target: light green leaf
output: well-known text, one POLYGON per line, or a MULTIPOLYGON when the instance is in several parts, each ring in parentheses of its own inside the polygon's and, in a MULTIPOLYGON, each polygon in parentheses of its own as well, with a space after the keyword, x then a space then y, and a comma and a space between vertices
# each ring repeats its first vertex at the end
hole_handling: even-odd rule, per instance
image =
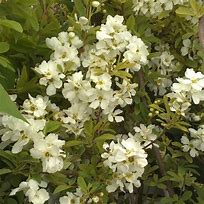
POLYGON ((110 140, 114 139, 115 136, 111 134, 107 134, 109 133, 105 134, 104 134, 100 136, 95 139, 97 141, 103 141, 110 140))
POLYGON ((135 28, 135 18, 132 14, 128 19, 126 24, 128 29, 130 30, 134 30, 135 28))
POLYGON ((2 175, 7 174, 11 172, 11 170, 6 168, 2 168, 4 169, 0 169, 0 175, 2 175))
POLYGON ((81 188, 82 192, 86 193, 87 191, 87 185, 83 177, 78 177, 77 182, 78 186, 81 188))
POLYGON ((59 121, 51 121, 51 120, 47 122, 44 129, 45 134, 56 131, 57 130, 60 128, 61 124, 59 121))
POLYGON ((192 194, 192 192, 188 191, 186 191, 182 196, 182 200, 185 201, 189 200, 191 198, 192 194))
POLYGON ((10 62, 7 58, 0 56, 0 65, 1 65, 6 68, 9 69, 9 70, 14 72, 15 71, 10 62))
POLYGON ((111 74, 117 76, 121 78, 126 78, 124 79, 128 78, 132 78, 132 75, 129 73, 125 71, 115 71, 111 74))
POLYGON ((62 191, 66 190, 70 188, 70 186, 66 184, 62 184, 62 185, 57 186, 54 191, 53 194, 56 194, 62 191))
POLYGON ((23 28, 22 28, 21 24, 15 21, 11 20, 0 19, 0 25, 1 25, 8 28, 15 30, 18 32, 22 33, 23 32, 23 28))
POLYGON ((191 16, 193 15, 193 10, 190 8, 182 7, 178 7, 180 8, 176 9, 176 14, 180 15, 191 16))
POLYGON ((5 113, 22 120, 26 122, 25 118, 23 117, 17 108, 14 102, 12 101, 7 93, 1 84, 0 85, 0 112, 5 113))
POLYGON ((84 129, 85 133, 91 143, 91 139, 92 140, 94 135, 93 132, 93 121, 91 120, 87 121, 84 123, 84 129))
POLYGON ((6 42, 0 42, 0 53, 4 53, 8 51, 9 49, 9 44, 6 42))
POLYGON ((71 140, 67 142, 66 141, 65 147, 68 147, 77 146, 85 143, 83 141, 75 140, 71 140))
POLYGON ((85 5, 84 5, 82 0, 74 0, 75 6, 75 7, 77 11, 80 15, 81 16, 86 16, 86 14, 85 5))

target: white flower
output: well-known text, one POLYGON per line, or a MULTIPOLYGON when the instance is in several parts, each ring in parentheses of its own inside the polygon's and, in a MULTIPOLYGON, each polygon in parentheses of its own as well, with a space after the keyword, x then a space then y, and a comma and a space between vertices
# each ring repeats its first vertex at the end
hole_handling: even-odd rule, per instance
POLYGON ((80 197, 79 197, 74 194, 70 192, 67 192, 67 196, 64 196, 59 199, 60 204, 74 204, 72 203, 76 204, 80 204, 80 197))
POLYGON ((89 98, 90 106, 91 108, 95 109, 99 107, 103 108, 101 109, 106 109, 113 99, 113 91, 112 89, 108 91, 95 89, 92 92, 92 93, 89 98))
POLYGON ((153 0, 142 0, 144 1, 137 0, 133 0, 133 10, 135 11, 136 15, 141 14, 150 17, 155 17, 159 16, 160 13, 164 11, 168 11, 172 10, 174 5, 178 4, 182 4, 188 1, 188 0, 153 0))
POLYGON ((100 40, 96 43, 96 47, 99 52, 96 54, 99 55, 104 54, 108 55, 112 58, 114 58, 119 52, 123 52, 125 49, 131 36, 130 32, 127 31, 127 26, 122 24, 124 19, 123 16, 121 16, 117 15, 113 17, 109 15, 107 17, 106 24, 102 24, 100 30, 96 32, 96 36, 97 40, 100 40))
POLYGON ((171 102, 170 103, 170 110, 177 113, 182 115, 185 116, 186 114, 186 113, 191 105, 190 101, 187 96, 186 93, 182 93, 183 92, 179 93, 170 93, 166 95, 172 99, 174 100, 171 102))
POLYGON ((198 104, 199 102, 204 100, 204 89, 203 91, 204 85, 204 75, 200 72, 196 72, 192 69, 187 69, 185 73, 185 78, 177 78, 177 81, 180 83, 174 83, 172 87, 172 91, 179 93, 185 92, 189 95, 190 93, 190 96, 195 104, 198 104))
POLYGON ((126 139, 122 139, 120 136, 117 143, 116 144, 113 140, 110 144, 104 143, 103 147, 106 151, 100 156, 105 159, 104 163, 103 161, 104 165, 112 169, 114 178, 108 184, 106 188, 107 192, 114 192, 119 186, 120 190, 124 191, 124 186, 131 194, 133 191, 133 184, 135 187, 139 187, 140 185, 138 178, 141 177, 144 171, 144 167, 148 164, 146 159, 147 155, 143 149, 140 143, 136 141, 133 137, 130 137, 126 139))
POLYGON ((66 156, 65 155, 63 151, 61 149, 62 147, 65 143, 65 141, 61 140, 59 140, 57 135, 53 134, 49 134, 49 135, 44 138, 46 139, 40 139, 42 140, 35 141, 34 146, 30 151, 32 157, 35 158, 40 159, 42 160, 43 172, 54 173, 61 170, 63 167, 63 161, 62 157, 66 156))
POLYGON ((85 104, 81 103, 81 104, 76 103, 74 104, 67 110, 62 111, 68 116, 66 118, 66 115, 63 119, 64 124, 65 123, 69 123, 76 124, 82 122, 84 122, 89 119, 90 113, 91 115, 91 109, 87 106, 89 105, 85 104))
POLYGON ((117 82, 116 83, 119 88, 120 88, 119 90, 115 92, 114 99, 121 107, 127 106, 125 105, 130 104, 132 103, 132 96, 133 96, 136 94, 136 90, 135 90, 138 85, 135 83, 131 83, 127 80, 124 79, 122 83, 123 84, 121 84, 117 82))
POLYGON ((65 83, 62 92, 63 96, 68 99, 71 103, 76 103, 80 101, 88 102, 89 91, 92 89, 89 81, 85 80, 83 80, 83 76, 82 72, 76 72, 67 80, 68 82, 69 83, 65 83))
POLYGON ((23 104, 23 112, 30 114, 31 114, 36 117, 41 117, 46 115, 47 113, 46 109, 48 102, 49 98, 45 96, 45 97, 39 95, 35 97, 37 98, 32 97, 29 93, 29 99, 26 99, 23 104))
MULTIPOLYGON (((136 133, 133 137, 134 138, 138 141, 144 142, 144 147, 148 145, 153 141, 156 140, 157 136, 153 131, 153 130, 158 131, 158 127, 157 127, 154 125, 148 125, 147 128, 144 124, 140 124, 140 127, 134 127, 134 129, 136 133)), ((150 148, 153 146, 151 145, 148 147, 150 148)))
POLYGON ((47 87, 46 91, 47 95, 53 95, 56 93, 56 89, 59 89, 62 85, 62 79, 66 76, 62 73, 61 73, 59 69, 57 64, 55 62, 51 61, 45 62, 47 61, 43 61, 39 66, 40 67, 36 67, 35 70, 36 71, 40 74, 42 75, 42 77, 39 82, 42 85, 47 86, 47 87))
POLYGON ((44 204, 48 199, 49 201, 49 196, 48 192, 44 189, 45 188, 47 187, 47 183, 43 181, 40 182, 42 183, 39 183, 33 179, 31 179, 27 182, 21 182, 18 188, 12 190, 10 194, 10 195, 14 195, 18 192, 20 191, 24 191, 25 194, 28 198, 29 202, 33 203, 34 204, 44 204), (42 188, 40 188, 41 186, 42 188))
POLYGON ((135 36, 131 36, 133 37, 129 40, 129 43, 126 48, 127 50, 124 54, 124 61, 127 61, 131 63, 134 63, 133 67, 130 69, 137 72, 140 68, 142 64, 143 65, 147 64, 147 57, 149 53, 148 52, 147 47, 141 39, 135 36))
POLYGON ((189 140, 186 136, 182 136, 181 141, 181 142, 183 145, 183 151, 186 152, 190 151, 190 155, 193 157, 195 157, 199 155, 199 153, 197 149, 198 145, 199 147, 199 142, 198 140, 194 140, 193 138, 193 140, 189 140))
POLYGON ((3 135, 1 139, 4 141, 11 140, 9 141, 15 142, 15 143, 12 148, 12 153, 20 153, 18 152, 22 151, 23 147, 31 141, 37 140, 42 137, 41 133, 37 133, 38 131, 43 129, 46 121, 42 120, 39 121, 37 119, 36 122, 33 122, 33 119, 28 119, 28 122, 31 122, 29 123, 27 123, 19 119, 15 118, 14 117, 5 115, 5 116, 2 117, 2 125, 5 127, 1 132, 3 135), (39 122, 41 124, 36 124, 39 122))
POLYGON ((112 122, 115 120, 118 124, 118 122, 122 122, 124 119, 124 117, 119 115, 120 114, 123 112, 122 110, 118 109, 108 114, 108 119, 111 123, 112 122))
POLYGON ((94 75, 91 75, 91 80, 96 84, 95 88, 100 89, 102 89, 106 91, 110 90, 112 82, 111 80, 111 76, 107 73, 104 73, 104 74, 98 76, 94 75))

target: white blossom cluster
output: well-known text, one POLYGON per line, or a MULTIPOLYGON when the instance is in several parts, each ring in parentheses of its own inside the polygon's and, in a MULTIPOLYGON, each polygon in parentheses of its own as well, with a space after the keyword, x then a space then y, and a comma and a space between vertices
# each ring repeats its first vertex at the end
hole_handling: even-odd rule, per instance
POLYGON ((204 89, 203 91, 204 85, 204 75, 200 72, 196 72, 192 69, 188 68, 185 73, 185 77, 183 78, 177 78, 178 83, 174 83, 172 86, 172 93, 167 94, 173 100, 170 105, 171 107, 170 106, 171 111, 173 111, 185 116, 185 114, 191 105, 192 101, 195 104, 199 104, 199 102, 204 100, 204 89))
MULTIPOLYGON (((137 84, 131 82, 130 77, 132 73, 139 71, 140 67, 148 63, 147 57, 149 53, 146 46, 140 38, 131 34, 123 23, 124 17, 117 15, 107 17, 106 23, 101 25, 100 29, 96 33, 96 38, 97 42, 91 45, 87 45, 83 47, 83 43, 73 31, 63 32, 59 33, 57 37, 46 39, 46 43, 49 48, 53 50, 49 61, 44 61, 33 69, 40 76, 39 84, 46 87, 46 96, 39 95, 35 96, 28 95, 28 97, 19 108, 26 122, 7 115, 3 115, 0 120, 1 127, 0 132, 2 142, 12 144, 12 153, 16 154, 20 152, 24 149, 30 152, 31 157, 41 160, 43 172, 54 173, 63 169, 64 164, 63 159, 67 155, 63 150, 63 146, 66 141, 59 138, 61 136, 55 133, 46 133, 46 126, 50 120, 54 122, 56 121, 61 123, 66 132, 70 132, 76 136, 83 135, 84 122, 92 118, 106 118, 111 122, 120 122, 124 120, 122 114, 122 108, 132 103, 132 98, 136 93, 137 84), (52 103, 49 97, 55 95, 56 93, 62 96, 67 102, 68 108, 62 110, 54 103, 52 103)), ((139 181, 136 179, 141 176, 147 163, 146 154, 142 148, 140 142, 136 142, 132 137, 126 140, 122 140, 120 145, 124 154, 123 158, 124 160, 130 159, 131 161, 124 162, 123 166, 117 167, 117 172, 118 176, 122 176, 122 167, 125 172, 126 184, 131 192, 133 187, 132 182, 135 186, 139 186, 139 181), (129 152, 129 146, 131 149, 130 154, 129 152), (136 161, 141 162, 138 165, 136 161), (135 162, 131 160, 135 158, 135 162)), ((21 190, 28 196, 29 200, 35 204, 44 203, 48 198, 40 187, 45 187, 31 179, 27 182, 22 182, 18 188, 11 192, 12 195, 21 190), (45 194, 41 195, 42 191, 45 194)), ((76 203, 80 200, 77 194, 70 193, 60 199, 60 203, 71 203, 73 199, 76 203)), ((84 30, 88 30, 87 22, 83 24, 85 17, 79 19, 84 30)), ((95 202, 97 198, 91 199, 95 202)))
POLYGON ((135 134, 128 133, 128 136, 124 135, 117 135, 117 142, 111 140, 110 144, 104 143, 103 147, 106 151, 100 156, 105 159, 104 165, 110 168, 113 172, 113 178, 109 182, 106 188, 108 192, 115 192, 119 186, 121 191, 124 191, 125 187, 131 194, 133 191, 133 186, 138 187, 141 185, 139 179, 142 175, 144 171, 144 168, 147 164, 147 155, 143 147, 151 148, 152 147, 151 143, 158 137, 153 131, 155 129, 158 131, 157 127, 153 125, 146 126, 141 123, 140 127, 134 127, 135 134))
POLYGON ((49 193, 44 189, 47 187, 47 183, 43 181, 42 180, 39 184, 36 180, 32 179, 27 180, 29 181, 24 181, 20 183, 19 187, 12 190, 10 194, 11 195, 15 195, 17 192, 22 191, 23 191, 26 197, 28 197, 28 201, 31 203, 36 204, 44 204, 49 198, 49 193))
POLYGON ((71 71, 75 71, 80 65, 80 60, 78 56, 78 50, 81 46, 82 48, 83 43, 75 34, 74 32, 62 32, 58 34, 58 37, 47 38, 46 41, 47 46, 54 51, 50 57, 50 58, 49 62, 43 61, 39 66, 35 67, 35 71, 41 75, 41 77, 39 83, 42 85, 47 87, 46 92, 48 96, 56 94, 56 89, 57 89, 61 88, 63 84, 62 79, 64 79, 67 72, 71 71))
POLYGON ((156 17, 157 16, 161 13, 165 11, 171 11, 174 7, 174 6, 179 4, 180 5, 184 4, 185 3, 189 1, 187 0, 132 0, 133 2, 133 9, 136 14, 140 14, 148 16, 152 16, 156 17))
POLYGON ((89 71, 93 75, 94 68, 100 68, 101 71, 110 73, 115 70, 116 66, 115 66, 118 59, 124 61, 122 62, 127 62, 131 63, 130 70, 134 71, 138 71, 141 67, 141 65, 147 64, 147 60, 148 52, 147 48, 141 39, 136 36, 134 36, 127 30, 127 26, 123 24, 124 19, 123 16, 117 15, 113 17, 109 15, 107 18, 106 24, 102 24, 100 30, 96 32, 96 37, 98 41, 94 46, 86 47, 85 55, 82 59, 82 63, 84 67, 89 67, 89 71), (88 56, 86 52, 89 52, 88 56))
POLYGON ((183 145, 183 151, 188 152, 190 153, 191 157, 195 157, 199 155, 199 151, 204 151, 204 126, 202 125, 197 129, 199 130, 192 129, 194 128, 189 128, 190 135, 190 139, 186 136, 182 136, 181 141, 181 142, 183 145))
POLYGON ((73 204, 89 203, 99 203, 100 199, 100 197, 96 195, 89 195, 88 199, 85 194, 84 195, 80 188, 76 188, 76 190, 73 194, 73 192, 67 192, 66 195, 59 198, 59 204, 70 204, 75 203, 73 204))
POLYGON ((11 116, 3 115, 1 119, 1 124, 3 127, 0 131, 2 142, 9 141, 14 144, 12 148, 12 153, 16 154, 22 151, 23 147, 30 143, 33 144, 33 148, 30 149, 31 156, 42 161, 43 172, 53 173, 59 171, 63 168, 63 158, 65 155, 61 147, 65 144, 65 140, 59 140, 57 134, 52 133, 45 135, 43 131, 45 127, 46 123, 46 115, 52 110, 53 115, 58 108, 48 100, 48 97, 43 97, 39 95, 35 98, 29 95, 29 99, 26 99, 23 104, 22 107, 23 116, 26 118, 27 122, 25 122, 19 119, 15 118, 11 116))
POLYGON ((66 196, 60 197, 59 202, 61 204, 72 204, 72 203, 76 204, 80 204, 81 202, 81 198, 83 195, 83 194, 80 189, 81 188, 77 188, 75 193, 69 192, 68 191, 66 196))
POLYGON ((174 56, 170 52, 170 48, 168 44, 165 44, 161 46, 155 46, 156 53, 155 51, 154 55, 156 55, 152 57, 148 65, 152 73, 156 72, 159 76, 156 81, 156 83, 154 82, 149 82, 148 85, 149 89, 154 92, 155 95, 163 96, 167 91, 168 88, 171 87, 172 83, 171 76, 172 78, 172 73, 174 73, 175 72, 178 65, 179 65, 174 56))
POLYGON ((133 136, 130 132, 129 135, 128 133, 129 137, 133 137, 138 141, 142 143, 143 147, 145 147, 152 148, 152 147, 151 143, 155 141, 157 138, 157 136, 160 131, 160 129, 156 126, 151 124, 147 126, 143 125, 145 124, 140 124, 139 128, 138 126, 134 127, 135 134, 133 136))
POLYGON ((47 86, 47 94, 52 95, 56 93, 56 89, 63 87, 62 90, 63 97, 69 101, 71 105, 67 110, 63 110, 60 119, 69 132, 79 135, 82 131, 84 122, 89 119, 91 114, 101 108, 101 114, 106 116, 110 122, 116 121, 117 123, 125 119, 119 115, 123 112, 120 108, 132 103, 132 98, 135 94, 136 83, 132 83, 128 78, 117 80, 117 67, 118 63, 127 64, 132 65, 125 69, 123 69, 123 73, 128 73, 130 71, 138 71, 142 65, 147 64, 147 57, 148 53, 147 48, 141 39, 132 35, 127 29, 126 25, 123 25, 123 17, 116 15, 115 17, 109 16, 107 18, 106 24, 102 24, 100 30, 96 32, 97 43, 93 45, 85 46, 84 51, 79 58, 79 49, 82 45, 82 43, 76 35, 72 32, 67 33, 63 32, 58 35, 58 38, 54 37, 46 40, 48 47, 54 50, 54 51, 49 62, 42 61, 44 62, 34 69, 41 74, 40 84, 47 86), (82 64, 86 72, 79 70, 81 64, 82 64), (116 85, 117 88, 114 90, 112 85, 116 85), (68 53, 72 53, 73 57, 68 53), (69 74, 71 70, 73 74, 69 74))

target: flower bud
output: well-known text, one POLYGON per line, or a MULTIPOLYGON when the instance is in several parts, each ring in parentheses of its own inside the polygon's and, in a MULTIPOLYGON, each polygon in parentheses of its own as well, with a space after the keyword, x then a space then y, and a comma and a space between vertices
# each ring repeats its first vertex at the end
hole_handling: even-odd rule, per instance
POLYGON ((92 4, 93 7, 97 8, 100 4, 101 3, 97 1, 93 1, 92 4))
POLYGON ((75 33, 74 32, 70 32, 69 35, 70 38, 74 38, 75 37, 75 33))

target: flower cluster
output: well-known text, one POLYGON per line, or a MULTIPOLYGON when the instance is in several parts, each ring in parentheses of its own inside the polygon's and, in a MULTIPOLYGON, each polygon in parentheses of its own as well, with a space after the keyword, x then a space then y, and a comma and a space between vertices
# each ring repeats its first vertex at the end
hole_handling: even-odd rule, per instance
POLYGON ((172 93, 168 94, 169 97, 173 99, 173 101, 171 105, 171 110, 181 114, 181 115, 185 115, 185 113, 191 105, 191 101, 195 102, 193 103, 195 104, 199 104, 199 102, 204 100, 204 89, 203 91, 204 85, 204 75, 200 72, 196 72, 192 69, 187 69, 185 73, 185 77, 183 78, 177 78, 178 83, 174 83, 172 86, 172 93))
POLYGON ((133 186, 137 187, 141 186, 140 185, 139 177, 141 177, 144 171, 144 168, 147 164, 147 155, 144 150, 141 144, 137 140, 137 138, 131 137, 124 139, 123 138, 119 136, 118 141, 116 142, 112 141, 110 144, 106 143, 103 146, 106 151, 102 154, 102 158, 107 159, 104 161, 104 165, 110 168, 113 172, 113 179, 109 181, 109 182, 106 188, 108 192, 112 192, 116 191, 118 187, 119 187, 121 191, 125 191, 124 190, 125 187, 131 194, 133 191, 133 186))
POLYGON ((154 125, 150 124, 152 125, 145 126, 144 124, 140 124, 140 127, 134 127, 135 134, 133 136, 130 132, 129 135, 130 137, 134 137, 137 141, 141 142, 144 147, 152 148, 150 147, 152 147, 151 143, 155 141, 157 138, 157 136, 160 131, 158 127, 154 125))
POLYGON ((56 94, 56 89, 58 89, 62 87, 62 79, 66 78, 65 77, 65 74, 70 71, 75 71, 80 65, 80 60, 78 56, 78 48, 80 48, 83 44, 81 40, 76 36, 74 32, 62 32, 58 34, 58 38, 54 37, 50 39, 46 39, 46 43, 49 48, 53 50, 54 50, 54 52, 51 56, 49 61, 48 62, 44 61, 38 66, 34 70, 41 75, 41 79, 40 79, 39 83, 44 86, 47 86, 46 92, 48 96, 56 94))
POLYGON ((142 14, 148 16, 155 16, 153 17, 159 16, 159 14, 165 11, 171 11, 175 5, 181 4, 181 5, 189 1, 187 0, 146 0, 142 1, 138 0, 133 0, 133 9, 136 14, 142 14))
POLYGON ((55 115, 58 109, 56 106, 49 101, 48 97, 43 97, 39 95, 35 98, 29 95, 29 99, 25 100, 22 106, 22 111, 23 115, 27 121, 27 123, 19 119, 15 118, 11 116, 4 115, 1 119, 1 123, 3 127, 0 131, 2 141, 8 141, 15 142, 12 148, 12 153, 16 154, 22 151, 22 150, 28 143, 33 144, 33 148, 30 149, 31 156, 34 158, 40 159, 42 160, 43 172, 53 173, 62 169, 63 167, 63 159, 62 159, 65 155, 62 149, 61 149, 65 142, 64 140, 59 140, 58 135, 51 133, 47 135, 44 134, 44 131, 46 123, 46 116, 49 112, 55 115))
POLYGON ((194 157, 199 155, 199 151, 204 151, 204 126, 202 125, 197 129, 199 130, 192 129, 194 128, 189 128, 190 135, 190 139, 186 136, 182 136, 181 141, 181 142, 183 145, 183 151, 188 152, 190 152, 190 154, 193 158, 194 157))
MULTIPOLYGON (((172 191, 180 189, 176 179, 172 179, 177 172, 180 178, 186 181, 182 188, 193 190, 187 183, 191 180, 185 176, 191 174, 195 165, 188 165, 190 159, 186 151, 193 157, 197 156, 204 151, 204 125, 200 125, 203 120, 204 82, 204 74, 195 70, 203 70, 204 55, 201 51, 197 37, 197 27, 199 19, 204 7, 198 8, 201 2, 182 0, 115 0, 112 5, 109 1, 71 1, 67 4, 50 2, 45 18, 50 11, 55 12, 65 6, 67 8, 62 19, 63 23, 62 28, 67 30, 59 33, 54 37, 46 38, 46 44, 51 54, 35 66, 31 72, 35 79, 30 82, 31 77, 27 71, 27 63, 16 83, 16 87, 8 90, 16 94, 9 97, 16 103, 21 120, 8 115, 9 111, 0 115, 0 133, 1 139, 0 150, 5 150, 5 162, 6 168, 2 170, 2 174, 9 174, 20 175, 23 179, 18 188, 12 190, 11 195, 16 195, 18 191, 23 191, 28 201, 34 204, 55 203, 63 204, 98 203, 116 203, 124 194, 123 203, 129 203, 129 192, 134 197, 134 188, 141 188, 141 180, 144 180, 140 197, 145 198, 144 203, 151 199, 155 202, 163 203, 160 194, 152 196, 152 192, 158 192, 163 191, 163 195, 170 195, 165 202, 171 199, 172 191), (12 157, 16 158, 17 162, 12 165, 12 157), (31 83, 35 88, 26 90, 31 83), (179 165, 170 165, 179 163, 178 157, 183 161, 179 165), (188 16, 190 11, 194 11, 192 16, 188 16), (178 131, 178 136, 175 141, 174 136, 178 131), (165 18, 174 11, 170 18, 165 18), (20 166, 25 160, 25 165, 20 166), (65 18, 68 22, 64 23, 65 18)), ((179 199, 186 201, 181 189, 179 199)), ((35 57, 37 63, 45 52, 35 57)), ((197 192, 192 191, 192 198, 197 196, 197 192)), ((14 59, 22 55, 12 55, 14 59)), ((7 47, 4 43, 3 54, 7 47)), ((3 60, 3 66, 7 61, 3 60)))
POLYGON ((158 75, 158 76, 157 80, 152 82, 150 81, 148 84, 149 89, 152 91, 154 91, 155 96, 158 95, 162 96, 166 93, 168 89, 172 84, 172 73, 176 72, 176 68, 180 65, 179 64, 175 59, 174 55, 171 54, 169 50, 170 50, 169 44, 164 44, 166 45, 159 46, 155 46, 155 49, 156 51, 149 62, 148 67, 149 65, 150 71, 150 73, 155 73, 155 71, 158 75))
POLYGON ((62 88, 62 93, 65 99, 67 99, 72 104, 67 110, 63 110, 60 119, 68 131, 78 135, 82 132, 84 122, 89 119, 91 114, 97 109, 101 109, 101 114, 106 116, 110 122, 120 122, 125 119, 119 115, 123 112, 120 108, 132 103, 132 98, 135 94, 136 83, 133 83, 128 79, 129 71, 138 71, 142 65, 147 64, 147 57, 148 53, 147 48, 141 39, 132 35, 127 29, 126 25, 123 25, 123 17, 116 15, 115 17, 109 16, 107 18, 106 24, 102 24, 100 30, 96 32, 96 38, 98 41, 93 45, 84 47, 84 52, 80 53, 80 58, 78 49, 82 47, 82 43, 76 35, 72 32, 67 33, 63 32, 58 35, 58 38, 54 37, 46 40, 47 46, 54 50, 54 51, 49 62, 44 62, 34 69, 43 76, 38 83, 47 86, 47 94, 52 95, 56 93, 56 89, 62 88), (81 63, 88 73, 78 70, 78 69, 81 63), (119 81, 117 77, 121 72, 125 77, 119 81), (72 76, 65 74, 72 71, 72 76), (73 56, 72 56, 68 53, 73 53, 73 56), (113 85, 117 88, 113 89, 113 85))
POLYGON ((10 194, 12 196, 16 194, 17 192, 22 191, 23 191, 26 196, 28 197, 28 201, 34 204, 43 204, 49 199, 49 195, 47 191, 44 189, 47 187, 47 183, 43 181, 42 180, 39 184, 36 180, 32 179, 30 179, 30 180, 22 182, 20 184, 18 188, 12 190, 10 194))
MULTIPOLYGON (((29 94, 27 99, 18 108, 27 122, 15 118, 11 116, 3 115, 1 119, 1 124, 2 128, 0 132, 3 142, 7 142, 14 143, 12 147, 12 153, 16 154, 26 149, 34 159, 39 159, 42 163, 42 172, 53 173, 60 171, 64 168, 64 159, 67 153, 62 149, 66 141, 61 139, 60 134, 47 131, 47 126, 50 122, 60 124, 64 132, 70 133, 76 137, 83 135, 84 123, 92 118, 99 120, 104 118, 110 122, 120 122, 124 120, 122 108, 131 104, 136 93, 137 84, 131 81, 132 73, 139 71, 142 66, 148 63, 147 57, 149 53, 146 46, 141 39, 127 31, 127 26, 123 24, 124 18, 118 15, 113 17, 109 15, 107 18, 106 23, 102 25, 96 33, 96 42, 91 45, 85 45, 74 32, 70 27, 68 32, 60 32, 57 37, 47 38, 46 43, 49 48, 53 50, 49 61, 44 61, 33 69, 40 77, 39 84, 46 87, 46 96, 39 95, 33 96, 29 94), (51 102, 52 98, 57 93, 68 104, 62 108, 51 102)), ((115 160, 114 169, 114 173, 123 180, 120 181, 132 192, 133 186, 139 186, 139 178, 142 174, 147 163, 146 159, 147 155, 142 148, 140 142, 145 142, 155 138, 149 131, 150 135, 137 142, 133 138, 123 139, 116 145, 113 141, 111 145, 120 146, 120 153, 118 149, 118 154, 123 154, 119 160, 115 160)), ((31 179, 27 182, 23 182, 17 189, 12 192, 12 196, 18 191, 23 190, 31 202, 35 203, 43 203, 48 199, 45 195, 41 198, 41 192, 45 190, 39 189, 42 185, 31 179), (42 200, 38 202, 37 197, 42 200), (37 196, 34 200, 32 196, 37 196)), ((80 203, 80 196, 70 192, 65 196, 60 199, 60 203, 80 203)), ((79 24, 84 31, 86 31, 92 28, 88 23, 81 25, 85 18, 80 17, 79 24)), ((96 197, 90 199, 90 202, 98 201, 96 197)), ((103 157, 111 160, 104 152, 103 157)), ((141 126, 143 132, 147 131, 141 126)), ((106 189, 111 189, 110 184, 106 189)), ((119 184, 122 190, 122 184, 119 184)))
POLYGON ((67 192, 67 195, 60 198, 59 201, 60 204, 70 204, 74 203, 75 204, 79 204, 81 203, 80 200, 82 196, 82 193, 80 189, 78 188, 75 193, 69 192, 67 192))

